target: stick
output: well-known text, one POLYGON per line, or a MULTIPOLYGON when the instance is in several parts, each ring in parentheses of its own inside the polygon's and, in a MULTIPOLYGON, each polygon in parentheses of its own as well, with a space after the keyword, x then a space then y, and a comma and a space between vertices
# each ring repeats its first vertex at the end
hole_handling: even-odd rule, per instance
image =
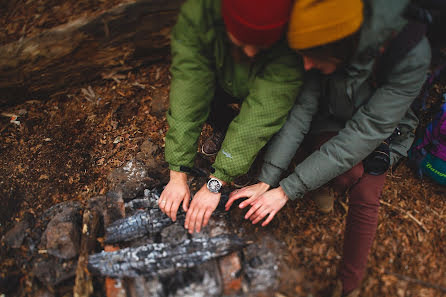
POLYGON ((395 206, 386 201, 380 200, 380 203, 384 205, 388 206, 394 209, 396 209, 400 211, 406 215, 421 227, 425 232, 429 233, 429 230, 425 227, 423 223, 416 218, 409 212, 398 206, 395 206))
POLYGON ((435 289, 440 291, 446 293, 446 287, 443 287, 439 285, 431 283, 425 281, 410 277, 400 274, 388 271, 389 270, 385 270, 385 273, 388 274, 392 275, 398 278, 398 279, 414 283, 427 287, 435 289))
POLYGON ((83 226, 81 242, 80 255, 78 261, 77 271, 76 272, 75 285, 73 289, 73 295, 76 297, 88 297, 93 293, 93 289, 92 278, 87 269, 88 255, 93 251, 96 239, 96 235, 98 230, 100 219, 100 215, 97 210, 93 209, 87 209, 83 215, 83 226))

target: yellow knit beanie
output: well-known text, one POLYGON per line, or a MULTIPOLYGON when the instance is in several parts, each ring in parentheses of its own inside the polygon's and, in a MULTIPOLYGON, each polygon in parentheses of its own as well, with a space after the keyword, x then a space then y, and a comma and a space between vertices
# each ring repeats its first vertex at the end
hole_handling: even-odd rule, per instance
POLYGON ((291 15, 288 32, 288 42, 290 47, 297 50, 302 49, 306 49, 322 45, 336 41, 346 37, 356 32, 359 28, 363 20, 363 4, 361 0, 296 0, 291 15))

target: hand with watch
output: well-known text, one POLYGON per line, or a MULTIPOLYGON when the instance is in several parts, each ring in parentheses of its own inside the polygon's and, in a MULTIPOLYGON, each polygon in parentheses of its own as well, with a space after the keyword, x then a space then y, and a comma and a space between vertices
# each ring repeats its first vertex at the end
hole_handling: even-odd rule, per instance
POLYGON ((190 233, 196 232, 200 232, 202 227, 206 226, 213 212, 217 207, 221 197, 221 189, 226 183, 218 179, 211 175, 210 178, 206 184, 202 186, 202 187, 194 196, 186 215, 185 228, 189 230, 190 233))

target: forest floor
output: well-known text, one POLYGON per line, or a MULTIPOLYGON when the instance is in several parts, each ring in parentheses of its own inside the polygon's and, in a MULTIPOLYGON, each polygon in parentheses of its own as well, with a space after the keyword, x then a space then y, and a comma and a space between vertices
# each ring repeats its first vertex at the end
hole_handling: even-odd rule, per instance
MULTIPOLYGON (((86 84, 66 91, 66 95, 50 97, 46 100, 27 99, 23 104, 2 108, 0 119, 0 238, 13 224, 27 216, 37 217, 57 202, 76 200, 85 203, 89 198, 107 192, 107 174, 136 157, 142 143, 148 139, 163 149, 167 125, 165 113, 167 108, 170 82, 169 60, 86 84)), ((419 180, 408 167, 405 161, 395 171, 389 172, 382 196, 377 235, 371 250, 361 296, 445 296, 446 276, 446 188, 426 180, 419 180)), ((248 226, 259 234, 271 234, 284 243, 287 250, 279 292, 286 296, 326 296, 334 282, 341 257, 346 214, 345 199, 337 200, 333 214, 319 215, 311 199, 305 199, 288 203, 267 228, 248 226)), ((34 21, 42 17, 50 19, 48 5, 25 11, 25 1, 16 0, 17 9, 12 10, 8 3, 0 4, 2 15, 0 23, 12 26, 0 40, 12 40, 20 38, 20 34, 33 34, 34 21), (12 18, 23 21, 22 25, 13 25, 12 18)), ((26 250, 7 250, 3 245, 0 249, 0 295, 12 278, 22 287, 33 286, 34 282, 27 266, 18 260, 26 250)), ((429 96, 431 104, 438 105, 446 92, 446 77, 443 76, 433 87, 429 96)), ((122 1, 84 1, 105 7, 122 1)), ((60 14, 60 24, 70 17, 60 14)), ((55 26, 42 20, 42 27, 55 26)), ((34 4, 52 1, 27 1, 34 4)), ((157 158, 163 159, 162 149, 157 158)))

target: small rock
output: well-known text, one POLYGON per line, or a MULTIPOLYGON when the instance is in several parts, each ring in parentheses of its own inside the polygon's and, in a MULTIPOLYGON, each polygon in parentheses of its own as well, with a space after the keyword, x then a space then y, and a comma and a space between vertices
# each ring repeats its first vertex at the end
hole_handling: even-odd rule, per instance
POLYGON ((34 297, 54 297, 54 294, 49 291, 45 289, 41 289, 35 293, 34 297))
POLYGON ((60 207, 58 212, 51 220, 48 224, 42 238, 41 246, 45 246, 49 254, 64 259, 70 259, 76 256, 79 252, 80 236, 80 228, 82 219, 80 212, 81 210, 80 205, 65 204, 65 207, 60 207))
POLYGON ((126 164, 122 167, 114 169, 109 175, 108 179, 110 183, 110 188, 115 192, 122 192, 123 199, 132 199, 136 197, 143 192, 145 188, 153 187, 154 181, 148 174, 147 170, 143 163, 139 161, 135 160, 131 160, 126 164))
POLYGON ((159 146, 148 140, 145 140, 140 147, 140 151, 145 154, 154 156, 155 154, 159 149, 159 146))
POLYGON ((79 252, 79 246, 80 236, 78 228, 74 222, 59 222, 56 224, 49 224, 46 231, 47 247, 48 254, 64 259, 69 259, 73 258, 77 256, 79 252))
POLYGON ((57 285, 66 280, 71 278, 75 275, 75 271, 77 266, 77 262, 75 259, 66 261, 61 261, 60 259, 53 257, 43 257, 35 261, 33 271, 34 275, 43 283, 48 287, 53 288, 57 285))
POLYGON ((25 230, 29 227, 28 222, 24 221, 20 221, 20 222, 15 223, 13 227, 5 234, 2 240, 8 247, 13 248, 19 248, 22 244, 26 234, 25 230))

